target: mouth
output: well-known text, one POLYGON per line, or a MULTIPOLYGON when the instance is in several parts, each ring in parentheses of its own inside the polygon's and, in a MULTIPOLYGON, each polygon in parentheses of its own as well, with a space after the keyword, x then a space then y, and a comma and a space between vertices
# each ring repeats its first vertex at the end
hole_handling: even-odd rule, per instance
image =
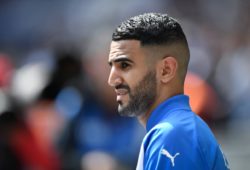
POLYGON ((117 96, 118 95, 125 95, 129 92, 128 91, 127 89, 117 89, 115 91, 117 96))
POLYGON ((117 89, 115 90, 117 97, 117 101, 121 101, 124 96, 128 94, 128 90, 126 89, 117 89))

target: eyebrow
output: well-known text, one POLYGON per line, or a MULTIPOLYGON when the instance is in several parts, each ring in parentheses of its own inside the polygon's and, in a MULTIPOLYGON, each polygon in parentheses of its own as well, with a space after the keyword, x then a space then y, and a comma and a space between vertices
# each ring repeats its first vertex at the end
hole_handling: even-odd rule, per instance
POLYGON ((115 59, 108 62, 109 65, 112 66, 112 63, 115 62, 115 63, 120 62, 127 61, 125 62, 135 63, 133 61, 126 57, 118 57, 120 58, 115 58, 115 59))

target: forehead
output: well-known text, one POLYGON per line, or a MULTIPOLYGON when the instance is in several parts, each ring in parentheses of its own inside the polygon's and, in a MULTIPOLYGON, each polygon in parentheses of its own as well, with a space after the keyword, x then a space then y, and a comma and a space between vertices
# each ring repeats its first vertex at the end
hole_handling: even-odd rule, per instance
POLYGON ((130 57, 134 56, 138 56, 143 55, 143 51, 141 47, 140 41, 136 40, 122 40, 120 41, 112 41, 110 47, 109 60, 112 60, 118 57, 123 56, 130 57))

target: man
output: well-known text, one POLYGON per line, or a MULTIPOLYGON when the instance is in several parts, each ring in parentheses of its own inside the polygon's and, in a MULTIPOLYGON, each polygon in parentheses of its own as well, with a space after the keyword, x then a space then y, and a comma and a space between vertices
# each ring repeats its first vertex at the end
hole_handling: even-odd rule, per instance
POLYGON ((162 170, 173 169, 204 170, 221 170, 228 169, 228 165, 218 144, 209 128, 196 114, 191 111, 189 104, 189 98, 183 94, 183 88, 189 60, 189 50, 186 38, 179 23, 174 19, 165 14, 149 13, 133 17, 119 25, 113 33, 109 57, 109 62, 111 69, 108 84, 115 88, 117 96, 118 110, 121 115, 130 116, 136 116, 147 131, 141 147, 139 158, 137 166, 137 170, 162 170))

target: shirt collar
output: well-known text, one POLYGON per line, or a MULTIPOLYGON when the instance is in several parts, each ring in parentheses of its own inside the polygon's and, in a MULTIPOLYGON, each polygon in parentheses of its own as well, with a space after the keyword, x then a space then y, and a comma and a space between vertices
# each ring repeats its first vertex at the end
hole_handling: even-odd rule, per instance
POLYGON ((189 101, 189 97, 185 95, 178 95, 171 97, 164 101, 155 108, 152 112, 147 122, 146 126, 146 130, 148 131, 161 121, 162 119, 166 117, 172 112, 175 110, 186 109, 191 110, 190 108, 189 101))

